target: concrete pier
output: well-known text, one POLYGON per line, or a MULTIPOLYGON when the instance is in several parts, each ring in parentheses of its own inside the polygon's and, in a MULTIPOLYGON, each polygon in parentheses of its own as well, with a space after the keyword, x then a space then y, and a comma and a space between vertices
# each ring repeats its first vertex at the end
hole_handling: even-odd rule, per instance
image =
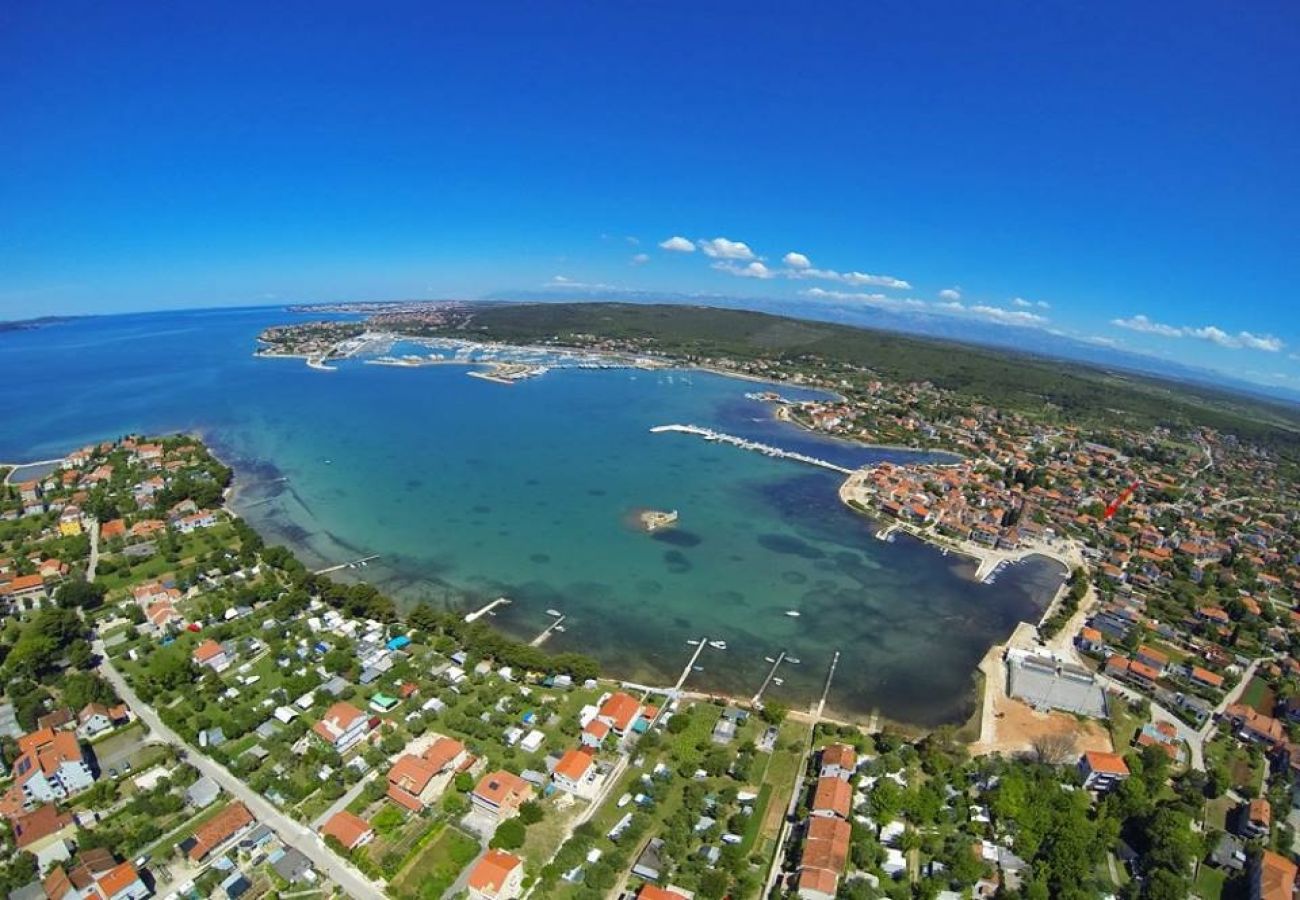
POLYGON ((762 709, 762 697, 775 675, 779 667, 786 658, 786 651, 782 650, 776 659, 757 692, 750 701, 755 708, 762 709))
POLYGON ((464 620, 467 623, 473 622, 485 615, 491 613, 497 606, 508 605, 512 602, 509 599, 502 597, 488 603, 476 610, 465 615, 464 620))
POLYGON ((550 623, 546 628, 530 641, 530 645, 535 647, 543 644, 551 635, 554 630, 564 622, 567 616, 561 615, 550 623))
POLYGON ((837 649, 835 652, 827 674, 826 680, 822 694, 816 707, 815 716, 817 720, 820 720, 823 714, 829 692, 835 672, 840 657, 840 653, 837 649))
POLYGON ((313 574, 321 575, 330 573, 363 563, 367 563, 380 558, 378 554, 365 557, 318 570, 313 574))
POLYGON ((806 454, 790 451, 694 425, 671 424, 653 427, 649 430, 653 433, 680 433, 697 435, 711 441, 728 444, 743 449, 759 452, 770 457, 794 460, 838 472, 847 475, 852 474, 853 470, 806 454))

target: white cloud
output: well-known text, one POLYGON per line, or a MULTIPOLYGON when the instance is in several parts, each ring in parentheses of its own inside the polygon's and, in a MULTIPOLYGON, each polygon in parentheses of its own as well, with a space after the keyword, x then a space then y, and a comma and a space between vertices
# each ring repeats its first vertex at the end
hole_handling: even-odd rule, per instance
POLYGON ((889 309, 922 309, 929 305, 925 301, 911 298, 897 298, 878 293, 870 293, 829 290, 818 287, 813 287, 802 292, 804 296, 816 299, 855 303, 889 309))
POLYGON ((788 268, 799 270, 805 270, 811 268, 811 261, 806 255, 796 252, 791 251, 783 257, 783 262, 788 268))
POLYGON ((641 242, 638 237, 629 235, 625 237, 625 241, 631 246, 639 246, 641 242))
POLYGON ((968 311, 978 317, 1011 325, 1027 326, 1044 324, 1049 320, 1045 317, 1034 313, 1021 310, 1011 310, 985 305, 976 305, 968 307, 968 311))
POLYGON ((702 240, 697 243, 699 247, 709 258, 746 261, 754 259, 755 255, 749 246, 743 242, 733 241, 723 237, 718 237, 711 240, 702 240))
POLYGON ((1033 308, 1046 309, 1050 309, 1050 304, 1044 301, 1031 301, 1021 297, 1016 297, 1011 302, 1013 306, 1024 309, 1033 308))
POLYGON ((554 275, 550 281, 543 285, 544 289, 563 290, 595 291, 616 290, 620 289, 615 285, 604 283, 595 283, 578 281, 563 275, 554 275))
POLYGON ((912 285, 907 281, 890 276, 856 272, 841 272, 829 270, 809 268, 798 270, 787 270, 786 274, 790 277, 799 278, 812 278, 833 281, 854 286, 870 286, 904 290, 911 289, 912 285))
POLYGON ((939 298, 949 301, 959 301, 961 298, 961 290, 955 287, 941 290, 938 293, 939 298))
POLYGON ((659 243, 659 247, 664 250, 673 252, 690 253, 694 252, 696 246, 689 240, 680 236, 673 236, 659 243))
POLYGON ((761 261, 754 261, 743 266, 728 260, 720 260, 712 264, 712 268, 737 276, 762 279, 772 279, 776 274, 761 261))
POLYGON ((634 255, 631 259, 631 265, 638 266, 646 264, 650 261, 650 256, 643 252, 634 255))
POLYGON ((1247 331, 1242 331, 1232 334, 1214 325, 1198 326, 1177 326, 1156 322, 1141 313, 1129 318, 1119 318, 1111 320, 1112 325, 1137 332, 1173 338, 1189 337, 1206 341, 1227 349, 1249 349, 1267 352, 1279 352, 1285 345, 1281 339, 1271 335, 1257 335, 1247 331))

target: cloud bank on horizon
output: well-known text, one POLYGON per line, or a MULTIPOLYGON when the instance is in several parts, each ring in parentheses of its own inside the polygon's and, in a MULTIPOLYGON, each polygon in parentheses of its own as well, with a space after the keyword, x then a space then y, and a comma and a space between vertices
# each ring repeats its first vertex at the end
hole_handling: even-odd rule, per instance
MULTIPOLYGON (((1015 296, 1001 306, 993 302, 966 302, 961 287, 938 289, 933 300, 897 294, 814 286, 798 289, 799 296, 816 301, 970 318, 1013 327, 1038 328, 1089 342, 1113 346, 1123 346, 1121 338, 1056 329, 1047 313, 1053 306, 1048 301, 1015 296)), ((698 251, 713 261, 709 268, 738 277, 762 280, 824 281, 851 287, 875 287, 900 292, 913 290, 911 281, 894 276, 816 267, 808 254, 792 250, 781 256, 779 265, 769 265, 766 257, 757 254, 748 243, 724 237, 693 240, 677 234, 658 242, 659 249, 670 254, 689 255, 698 251)), ((1276 335, 1239 330, 1234 333, 1215 325, 1177 326, 1157 322, 1141 313, 1109 320, 1111 327, 1167 339, 1191 338, 1206 341, 1224 349, 1276 353, 1286 348, 1286 343, 1276 335)), ((634 259, 640 265, 650 260, 643 252, 634 259)))

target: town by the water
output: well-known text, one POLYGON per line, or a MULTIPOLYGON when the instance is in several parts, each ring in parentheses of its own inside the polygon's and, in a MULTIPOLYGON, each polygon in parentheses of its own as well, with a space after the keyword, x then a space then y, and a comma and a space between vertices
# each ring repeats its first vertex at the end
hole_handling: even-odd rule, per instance
MULTIPOLYGON (((4 467, 0 508, 0 653, 6 688, 0 714, 4 830, 0 890, 18 900, 182 898, 643 898, 856 898, 1291 897, 1300 808, 1300 667, 1294 594, 1300 582, 1293 469, 1272 450, 1215 427, 1097 427, 967 401, 928 382, 893 381, 823 360, 738 359, 665 353, 642 341, 591 337, 533 355, 435 334, 457 318, 457 308, 395 308, 366 322, 307 322, 264 333, 261 355, 303 356, 317 369, 374 341, 425 340, 503 384, 546 375, 547 364, 696 366, 771 382, 757 389, 780 416, 814 431, 858 442, 942 451, 951 461, 846 469, 840 500, 875 521, 881 541, 903 532, 974 560, 973 576, 994 585, 1002 567, 1043 555, 1069 569, 1068 580, 1041 616, 989 651, 975 679, 976 713, 966 725, 924 732, 878 721, 844 722, 826 714, 838 681, 854 678, 857 656, 836 654, 818 700, 794 710, 763 697, 787 660, 780 655, 751 697, 716 697, 692 689, 701 654, 726 643, 705 633, 683 645, 676 684, 633 684, 604 677, 592 659, 511 640, 492 628, 492 610, 401 609, 364 581, 364 560, 339 560, 349 584, 309 570, 285 547, 270 546, 226 506, 233 473, 193 435, 112 436, 60 459, 4 467), (782 383, 826 389, 839 399, 785 400, 782 383)), ((719 434, 668 422, 645 440, 727 440, 719 434)), ((777 451, 797 466, 818 459, 740 440, 733 451, 777 451)), ((645 529, 672 527, 676 510, 643 512, 645 529)), ((434 357, 380 357, 388 365, 432 364, 434 357)))

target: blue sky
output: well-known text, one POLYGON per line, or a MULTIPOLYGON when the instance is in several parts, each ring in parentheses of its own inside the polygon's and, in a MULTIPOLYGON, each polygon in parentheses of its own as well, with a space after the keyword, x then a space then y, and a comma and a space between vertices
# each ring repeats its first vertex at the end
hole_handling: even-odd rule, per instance
POLYGON ((457 297, 542 289, 558 297, 591 294, 591 287, 790 298, 809 304, 914 310, 1022 328, 1029 348, 1040 328, 1176 359, 1278 386, 1300 387, 1300 327, 1291 292, 1300 277, 1300 15, 1293 3, 824 3, 782 8, 751 4, 172 4, 6 4, 0 11, 0 318, 304 300, 457 297))

